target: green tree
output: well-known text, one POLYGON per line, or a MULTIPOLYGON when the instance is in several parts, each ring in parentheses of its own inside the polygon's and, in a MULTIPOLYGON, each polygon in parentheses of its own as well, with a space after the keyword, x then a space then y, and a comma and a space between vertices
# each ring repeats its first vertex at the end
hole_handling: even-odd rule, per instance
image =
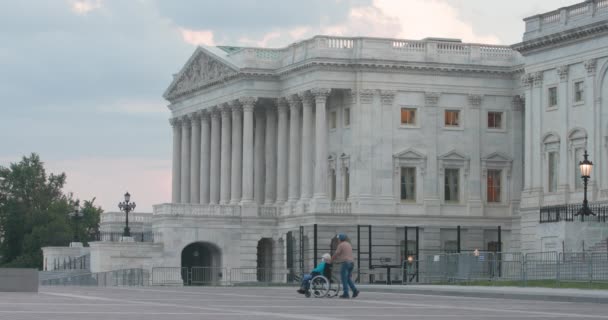
POLYGON ((73 210, 75 200, 69 195, 63 194, 62 189, 66 180, 66 174, 47 174, 42 161, 37 154, 32 154, 28 157, 23 157, 19 163, 11 163, 8 168, 0 166, 0 266, 11 267, 42 267, 42 256, 41 247, 48 246, 64 246, 70 243, 75 231, 85 235, 98 227, 101 208, 94 206, 94 200, 84 202, 82 223, 76 231, 69 218, 68 213, 73 210))

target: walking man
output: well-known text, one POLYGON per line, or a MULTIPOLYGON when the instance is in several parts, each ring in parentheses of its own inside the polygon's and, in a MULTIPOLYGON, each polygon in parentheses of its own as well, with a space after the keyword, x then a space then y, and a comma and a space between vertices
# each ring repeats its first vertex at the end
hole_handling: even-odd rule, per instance
POLYGON ((352 247, 350 243, 346 241, 347 238, 345 234, 339 234, 337 237, 339 241, 337 248, 332 258, 332 262, 336 262, 341 263, 341 279, 344 292, 339 298, 349 298, 349 287, 353 292, 352 298, 356 298, 359 294, 359 290, 355 286, 352 280, 352 271, 354 266, 354 262, 352 252, 352 247))

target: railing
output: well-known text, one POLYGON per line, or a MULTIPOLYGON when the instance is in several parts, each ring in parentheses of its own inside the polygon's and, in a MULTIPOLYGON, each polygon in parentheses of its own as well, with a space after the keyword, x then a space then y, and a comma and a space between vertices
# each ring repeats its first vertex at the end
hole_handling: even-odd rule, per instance
POLYGON ((53 270, 84 270, 89 269, 90 265, 90 254, 86 254, 78 257, 65 257, 62 259, 55 259, 53 262, 53 270))
MULTIPOLYGON (((123 232, 99 232, 95 234, 93 241, 113 242, 120 242, 123 237, 123 232)), ((154 242, 155 236, 159 236, 152 232, 130 232, 131 236, 135 242, 154 242)))
POLYGON ((471 253, 430 255, 411 263, 407 262, 403 263, 402 276, 406 283, 441 283, 445 284, 466 282, 480 284, 489 282, 498 285, 505 282, 509 285, 530 286, 559 286, 568 282, 587 282, 591 287, 594 282, 606 283, 608 279, 608 252, 589 252, 561 253, 555 252, 519 253, 480 252, 476 255, 471 253))
POLYGON ((540 208, 540 216, 539 223, 547 223, 565 221, 569 222, 574 221, 580 222, 589 221, 606 222, 608 214, 608 203, 604 202, 590 203, 589 207, 595 215, 588 216, 578 215, 582 208, 582 204, 579 203, 575 204, 569 204, 550 206, 545 206, 540 208))
MULTIPOLYGON (((125 214, 116 212, 110 212, 106 213, 102 213, 100 219, 100 223, 121 222, 125 222, 125 214)), ((152 219, 152 213, 134 213, 136 214, 131 213, 129 217, 129 221, 131 222, 147 224, 151 223, 152 219)))
POLYGON ((526 32, 524 36, 524 40, 534 37, 551 32, 557 32, 557 29, 573 28, 596 21, 600 19, 605 19, 605 17, 597 17, 606 15, 608 4, 608 0, 597 0, 593 1, 587 1, 542 14, 533 16, 525 19, 526 23, 526 32))
POLYGON ((352 213, 351 208, 351 202, 333 201, 330 204, 330 212, 333 214, 348 214, 352 213))
POLYGON ((149 274, 147 270, 141 269, 123 269, 114 271, 95 273, 89 273, 81 275, 71 276, 53 279, 41 280, 40 285, 55 285, 78 286, 143 286, 149 284, 149 274))
POLYGON ((156 216, 225 216, 241 216, 241 205, 216 205, 208 204, 210 205, 198 204, 182 204, 166 203, 153 206, 153 215, 156 216))

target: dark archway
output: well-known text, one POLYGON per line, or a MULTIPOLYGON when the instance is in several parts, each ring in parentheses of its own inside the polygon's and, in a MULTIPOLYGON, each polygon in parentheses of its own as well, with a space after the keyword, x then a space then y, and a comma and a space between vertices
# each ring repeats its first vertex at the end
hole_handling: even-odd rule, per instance
POLYGON ((222 271, 221 252, 217 246, 211 243, 203 242, 198 242, 187 245, 182 251, 181 256, 182 276, 185 285, 194 285, 215 284, 219 282, 224 276, 222 271))
POLYGON ((268 282, 272 281, 272 277, 273 247, 273 240, 270 238, 263 238, 258 242, 257 251, 257 266, 258 270, 257 275, 257 280, 261 282, 268 282))

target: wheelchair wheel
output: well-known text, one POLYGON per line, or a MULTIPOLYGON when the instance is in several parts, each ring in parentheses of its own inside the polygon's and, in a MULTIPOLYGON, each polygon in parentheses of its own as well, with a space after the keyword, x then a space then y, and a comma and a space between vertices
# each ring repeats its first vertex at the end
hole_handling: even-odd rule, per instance
POLYGON ((335 297, 339 295, 340 293, 341 283, 336 277, 332 277, 332 280, 330 284, 328 293, 328 297, 335 297))
POLYGON ((319 298, 325 297, 329 294, 330 288, 330 283, 328 279, 323 276, 316 276, 311 280, 310 287, 310 291, 314 297, 319 298))

